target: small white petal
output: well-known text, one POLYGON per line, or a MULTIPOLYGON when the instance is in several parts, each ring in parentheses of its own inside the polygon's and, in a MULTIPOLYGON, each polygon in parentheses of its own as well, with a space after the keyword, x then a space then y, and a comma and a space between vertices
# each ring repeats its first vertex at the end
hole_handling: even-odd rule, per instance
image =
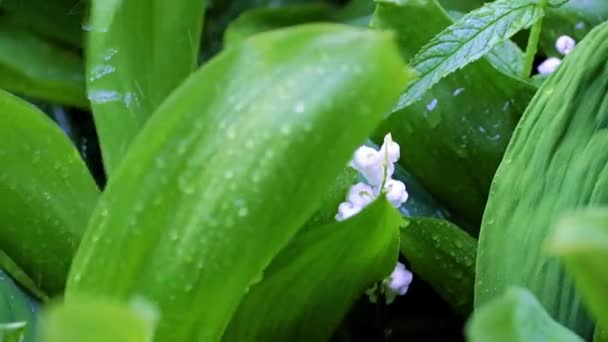
POLYGON ((379 152, 372 148, 367 146, 361 146, 355 151, 351 165, 355 169, 359 171, 365 170, 371 168, 376 167, 381 164, 381 160, 379 152))
POLYGON ((380 153, 383 159, 388 155, 388 163, 394 163, 398 161, 400 157, 400 146, 393 141, 391 133, 388 133, 384 138, 383 146, 381 146, 380 153))
POLYGON ((385 183, 386 196, 387 200, 395 207, 398 208, 406 202, 409 196, 406 190, 405 184, 401 181, 390 179, 385 183))
POLYGON ((355 215, 361 211, 363 209, 360 207, 356 206, 349 202, 344 202, 339 205, 338 210, 338 214, 334 217, 338 221, 342 221, 347 219, 355 215))
POLYGON ((561 63, 561 59, 555 57, 551 57, 546 60, 538 66, 538 70, 539 74, 543 75, 547 75, 551 74, 558 68, 561 63))
POLYGON ((394 270, 387 280, 385 280, 386 299, 388 304, 392 302, 397 295, 403 295, 407 292, 412 281, 413 277, 412 273, 406 269, 402 263, 397 263, 397 264, 394 270))
POLYGON ((375 199, 374 192, 371 186, 364 183, 358 183, 350 188, 348 195, 347 200, 355 206, 362 208, 366 207, 370 203, 375 199))
POLYGON ((556 41, 555 47, 560 54, 565 55, 569 54, 575 47, 576 46, 576 42, 572 37, 565 35, 559 37, 556 41))

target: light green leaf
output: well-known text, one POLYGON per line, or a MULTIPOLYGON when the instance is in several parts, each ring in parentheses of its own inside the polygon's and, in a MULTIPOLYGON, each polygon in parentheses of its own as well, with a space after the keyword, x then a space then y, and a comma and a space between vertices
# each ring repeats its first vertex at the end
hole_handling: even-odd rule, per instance
POLYGON ((509 40, 507 40, 500 44, 499 44, 486 55, 489 62, 498 69, 507 74, 514 76, 519 76, 522 74, 524 66, 524 54, 520 48, 516 44, 509 40))
MULTIPOLYGON (((460 69, 482 57, 499 44, 507 40, 519 31, 529 27, 543 17, 544 13, 537 0, 497 0, 471 12, 443 31, 430 41, 412 60, 412 65, 418 76, 417 81, 413 83, 401 97, 395 109, 397 110, 405 107, 420 99, 425 92, 432 88, 435 84, 448 75, 460 69)), ((400 2, 402 0, 380 0, 400 2)))
POLYGON ((0 173, 0 248, 35 281, 36 285, 51 295, 57 294, 63 289, 72 257, 98 198, 99 192, 95 183, 73 145, 58 127, 46 116, 31 105, 7 93, 0 91, 0 162, 2 166, 0 173))
POLYGON ((19 289, 15 283, 0 268, 0 341, 13 342, 30 342, 35 340, 35 329, 37 321, 37 317, 38 305, 31 300, 23 291, 19 289))
POLYGON ((574 213, 564 217, 558 222, 554 232, 548 239, 548 249, 552 255, 557 255, 562 259, 568 272, 574 277, 574 281, 585 303, 600 325, 608 326, 608 299, 605 294, 608 287, 608 270, 605 265, 608 258, 608 208, 594 208, 574 213))
POLYGON ((92 0, 87 51, 87 71, 88 93, 92 106, 103 155, 105 171, 109 174, 118 165, 133 139, 147 120, 173 89, 177 87, 188 75, 194 71, 197 64, 199 42, 204 14, 206 0, 169 1, 161 0, 92 0))
POLYGON ((75 54, 59 47, 31 33, 0 20, 0 88, 15 92, 35 98, 83 108, 89 107, 85 94, 84 67, 80 58, 75 54))
POLYGON ((129 305, 102 299, 78 298, 65 305, 56 304, 43 313, 41 342, 148 342, 153 340, 154 326, 159 314, 152 305, 144 301, 135 301, 129 305))
POLYGON ((509 289, 501 296, 493 300, 476 310, 472 318, 468 323, 466 331, 469 342, 520 342, 541 341, 564 342, 583 342, 584 340, 569 330, 553 320, 543 307, 528 290, 518 287, 514 287, 509 289))
POLYGON ((492 299, 513 285, 524 286, 532 292, 551 316, 586 339, 592 334, 592 324, 570 277, 555 257, 548 256, 543 249, 545 241, 552 233, 557 219, 565 212, 581 208, 608 204, 607 179, 608 175, 606 145, 608 141, 605 125, 608 120, 606 97, 608 93, 608 70, 605 65, 608 54, 608 23, 595 28, 564 61, 558 70, 546 80, 522 117, 494 179, 482 224, 477 258, 476 307, 492 299))
POLYGON ((448 221, 429 218, 408 218, 406 226, 401 231, 400 249, 402 254, 406 257, 415 275, 428 282, 451 307, 459 314, 466 316, 472 311, 475 273, 475 258, 477 246, 477 241, 458 227, 448 221))
MULTIPOLYGON (((399 162, 438 199, 459 216, 476 226, 481 219, 491 181, 516 124, 536 89, 527 83, 500 72, 484 58, 440 81, 438 85, 426 93, 421 101, 392 113, 373 137, 375 141, 381 141, 386 133, 391 132, 395 141, 399 143, 403 151, 399 162)), ((396 31, 402 55, 409 60, 435 35, 450 25, 452 21, 436 1, 410 1, 384 0, 378 3, 372 21, 372 28, 396 31)))
POLYGON ((241 303, 224 336, 222 341, 327 341, 347 310, 365 290, 386 277, 392 272, 397 262, 399 236, 398 231, 403 220, 397 211, 385 200, 381 198, 351 219, 338 223, 329 224, 298 235, 281 251, 264 272, 262 281, 252 287, 241 303))
POLYGON ((363 141, 394 102, 409 76, 390 35, 338 25, 306 25, 259 35, 218 55, 190 78, 162 105, 135 141, 123 163, 111 178, 91 221, 72 268, 67 291, 68 299, 83 292, 123 299, 137 293, 157 303, 163 314, 157 334, 157 341, 219 340, 246 290, 261 276, 264 269, 314 212, 328 187, 345 165, 358 144, 363 141), (354 101, 365 105, 353 106, 354 101))

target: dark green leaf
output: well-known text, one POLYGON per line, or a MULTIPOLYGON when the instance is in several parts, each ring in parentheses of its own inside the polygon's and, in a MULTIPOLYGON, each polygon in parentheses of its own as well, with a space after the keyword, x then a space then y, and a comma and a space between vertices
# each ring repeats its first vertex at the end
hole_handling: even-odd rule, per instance
POLYGON ((94 214, 70 274, 67 297, 84 292, 124 299, 136 293, 152 300, 159 305, 162 315, 157 336, 158 341, 216 340, 220 338, 246 289, 261 277, 263 270, 314 212, 327 188, 346 164, 355 148, 378 123, 396 98, 409 76, 390 35, 338 25, 308 25, 259 35, 217 56, 185 82, 159 109, 137 138, 124 161, 110 181, 94 214), (354 101, 365 105, 353 106, 354 101))
POLYGON ((154 326, 159 314, 151 304, 144 302, 138 302, 136 298, 129 306, 123 304, 101 299, 78 298, 65 305, 55 305, 43 313, 41 342, 149 342, 153 340, 154 326))
POLYGON ((584 340, 566 328, 555 322, 531 293, 524 288, 514 287, 509 289, 501 296, 489 302, 477 310, 469 322, 466 330, 469 342, 521 342, 540 341, 563 342, 583 342, 584 340))
MULTIPOLYGON (((445 77, 482 57, 499 44, 507 40, 521 30, 529 27, 542 17, 544 13, 542 8, 538 6, 538 0, 496 0, 466 15, 432 39, 412 60, 412 64, 419 78, 407 90, 400 99, 396 109, 401 109, 420 99, 423 94, 445 77)), ((399 3, 401 0, 380 0, 388 2, 399 3)))
POLYGON ((35 98, 56 102, 83 108, 89 107, 85 94, 84 68, 81 59, 76 55, 60 48, 31 33, 0 20, 0 88, 12 91, 35 98))
POLYGON ((414 274, 429 283, 452 307, 458 313, 464 316, 468 315, 472 310, 475 273, 475 258, 477 246, 477 242, 457 226, 448 221, 429 218, 407 218, 407 224, 401 231, 400 249, 410 264, 414 274))
POLYGON ((113 1, 95 0, 91 4, 91 15, 88 40, 87 61, 88 94, 92 105, 104 160, 105 169, 108 174, 118 165, 133 139, 143 125, 169 93, 183 81, 196 67, 198 55, 198 47, 206 0, 171 1, 159 0, 117 0, 113 1))
POLYGON ((19 267, 4 251, 0 250, 0 268, 2 269, 15 280, 17 284, 26 289, 31 294, 35 296, 39 299, 43 301, 48 300, 48 295, 41 290, 24 270, 19 267))
POLYGON ((0 228, 0 248, 34 280, 37 285, 52 295, 57 294, 63 289, 72 257, 98 198, 99 192, 92 178, 78 153, 69 140, 51 120, 31 105, 7 93, 0 91, 0 166, 0 228))
MULTIPOLYGON (((536 90, 528 84, 500 73, 483 59, 447 77, 425 95, 422 101, 393 113, 376 133, 375 140, 380 141, 386 132, 392 132, 394 139, 401 145, 402 151, 399 163, 414 175, 427 189, 452 210, 475 225, 480 221, 492 178, 520 115, 536 90)), ((453 22, 435 1, 424 1, 390 2, 386 0, 378 3, 372 22, 372 27, 396 31, 402 54, 409 60, 427 41, 453 22)))
POLYGON ((579 290, 585 303, 600 325, 608 326, 608 299, 605 294, 608 287, 608 269, 605 264, 608 259, 608 208, 596 209, 583 210, 566 216, 558 222, 555 232, 548 238, 548 248, 552 255, 561 257, 567 270, 574 278, 575 284, 579 290))
POLYGON ((0 341, 14 342, 21 342, 18 338, 23 337, 25 342, 29 342, 34 341, 38 307, 24 292, 19 289, 12 279, 7 276, 1 269, 0 272, 0 341))
POLYGON ((397 261, 399 236, 398 231, 404 220, 386 200, 382 199, 377 201, 351 219, 338 223, 329 224, 297 235, 276 257, 265 271, 261 282, 253 286, 241 303, 238 310, 230 324, 222 341, 327 341, 346 311, 367 288, 388 276, 393 270, 397 261))

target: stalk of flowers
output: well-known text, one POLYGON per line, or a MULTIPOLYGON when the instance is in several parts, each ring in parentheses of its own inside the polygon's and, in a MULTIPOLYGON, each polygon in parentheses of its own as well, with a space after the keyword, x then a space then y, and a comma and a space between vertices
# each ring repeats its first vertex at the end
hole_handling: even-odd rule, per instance
MULTIPOLYGON (((555 47, 558 52, 563 56, 568 55, 576 46, 576 41, 572 37, 565 35, 558 37, 555 43, 555 47)), ((539 74, 544 75, 550 75, 558 68, 562 61, 562 59, 555 57, 550 57, 544 61, 538 66, 538 70, 539 74)))
MULTIPOLYGON (((384 194, 387 200, 396 208, 400 207, 409 199, 405 184, 398 180, 392 179, 395 168, 395 163, 400 159, 400 146, 394 142, 390 133, 385 136, 380 151, 368 146, 362 146, 357 149, 349 166, 358 171, 365 181, 353 185, 348 192, 346 200, 339 205, 338 212, 335 217, 337 221, 343 221, 355 215, 381 195, 384 194)), ((408 289, 413 277, 412 273, 406 269, 405 265, 398 262, 394 270, 390 276, 383 280, 381 290, 385 295, 386 303, 389 304, 393 302, 397 295, 404 295, 408 289)), ((366 292, 372 302, 376 302, 378 289, 376 285, 366 292)))

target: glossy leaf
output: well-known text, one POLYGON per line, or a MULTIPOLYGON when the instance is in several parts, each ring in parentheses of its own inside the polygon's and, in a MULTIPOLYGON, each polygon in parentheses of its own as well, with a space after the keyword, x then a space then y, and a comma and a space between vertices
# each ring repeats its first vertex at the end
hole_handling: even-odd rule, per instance
POLYGON ((89 107, 85 94, 84 67, 80 58, 75 54, 59 47, 29 32, 3 21, 0 21, 0 88, 15 92, 35 98, 83 108, 89 107))
POLYGON ((14 342, 30 342, 35 340, 35 333, 37 321, 37 316, 38 306, 21 290, 17 286, 1 269, 0 271, 0 341, 14 342))
POLYGON ((564 342, 583 342, 584 340, 569 330, 553 320, 543 307, 529 291, 523 288, 513 287, 508 290, 501 296, 489 302, 477 310, 468 324, 467 329, 468 342, 484 342, 488 341, 499 342, 518 342, 541 341, 564 342))
POLYGON ((137 293, 157 303, 162 314, 156 341, 219 340, 247 288, 262 276, 262 271, 314 212, 327 188, 347 162, 355 148, 371 131, 396 98, 409 76, 390 35, 335 25, 308 25, 259 35, 219 55, 184 83, 161 107, 138 137, 125 160, 110 181, 94 214, 71 270, 67 298, 83 292, 123 299, 137 293), (353 100, 367 105, 352 107, 353 100))
POLYGON ((78 153, 69 140, 51 120, 31 105, 5 92, 0 92, 0 166, 0 248, 36 282, 34 283, 51 295, 61 292, 64 286, 71 260, 100 192, 78 153))
POLYGON ((177 2, 161 0, 150 1, 146 0, 92 0, 87 51, 87 71, 88 93, 92 106, 103 155, 105 169, 108 174, 118 165, 133 139, 147 120, 172 90, 178 86, 196 68, 198 55, 198 44, 201 31, 206 0, 190 0, 177 2))
POLYGON ((43 315, 42 325, 41 342, 142 342, 148 342, 153 340, 154 326, 159 314, 151 304, 147 303, 139 304, 136 300, 132 306, 101 299, 79 298, 66 305, 59 305, 51 306, 43 315))
POLYGON ((605 265, 608 258, 608 210, 596 208, 578 212, 565 217, 559 221, 553 234, 548 241, 548 248, 552 255, 557 255, 562 259, 568 272, 574 277, 574 281, 581 294, 585 303, 600 325, 608 326, 608 300, 605 295, 608 287, 608 270, 605 265))
POLYGON ((516 33, 523 29, 528 28, 542 17, 544 13, 537 0, 497 0, 469 13, 434 37, 412 60, 412 65, 419 78, 410 86, 400 99, 396 109, 401 109, 420 99, 424 93, 449 74, 460 69, 482 57, 499 44, 507 40, 516 33))
POLYGON ((558 70, 541 87, 520 122, 495 177, 482 224, 477 260, 476 307, 488 301, 513 285, 525 286, 533 293, 555 319, 585 338, 590 337, 592 325, 571 280, 555 257, 549 257, 543 249, 546 238, 551 235, 556 220, 565 212, 579 208, 608 204, 608 194, 606 187, 608 154, 605 147, 608 142, 604 124, 608 119, 608 111, 605 100, 608 93, 608 70, 605 63, 608 56, 608 23, 593 30, 565 60, 558 70))
MULTIPOLYGON (((386 132, 391 132, 402 149, 400 164, 413 174, 428 190, 455 213, 476 225, 480 221, 491 181, 515 126, 535 90, 533 86, 498 72, 486 59, 482 59, 440 81, 438 85, 425 94, 422 100, 401 110, 394 111, 375 134, 375 141, 380 141, 386 132)), ((394 1, 384 0, 378 3, 372 22, 373 28, 396 31, 402 54, 408 59, 412 58, 432 37, 453 23, 436 1, 394 1)))
POLYGON ((16 283, 28 291, 32 295, 38 299, 44 301, 48 300, 48 295, 37 286, 30 276, 26 274, 24 270, 19 267, 4 251, 0 250, 0 269, 4 270, 16 283))
POLYGON ((430 218, 407 218, 407 224, 401 231, 400 250, 408 261, 415 275, 428 282, 455 311, 464 316, 468 315, 472 310, 475 273, 475 259, 477 243, 474 239, 458 227, 448 221, 430 218))
POLYGON ((224 336, 222 341, 327 341, 347 310, 365 290, 386 277, 392 272, 397 262, 399 236, 398 231, 404 220, 386 200, 382 199, 375 202, 359 214, 348 220, 316 228, 298 235, 279 253, 265 271, 261 282, 253 286, 241 303, 224 336))

